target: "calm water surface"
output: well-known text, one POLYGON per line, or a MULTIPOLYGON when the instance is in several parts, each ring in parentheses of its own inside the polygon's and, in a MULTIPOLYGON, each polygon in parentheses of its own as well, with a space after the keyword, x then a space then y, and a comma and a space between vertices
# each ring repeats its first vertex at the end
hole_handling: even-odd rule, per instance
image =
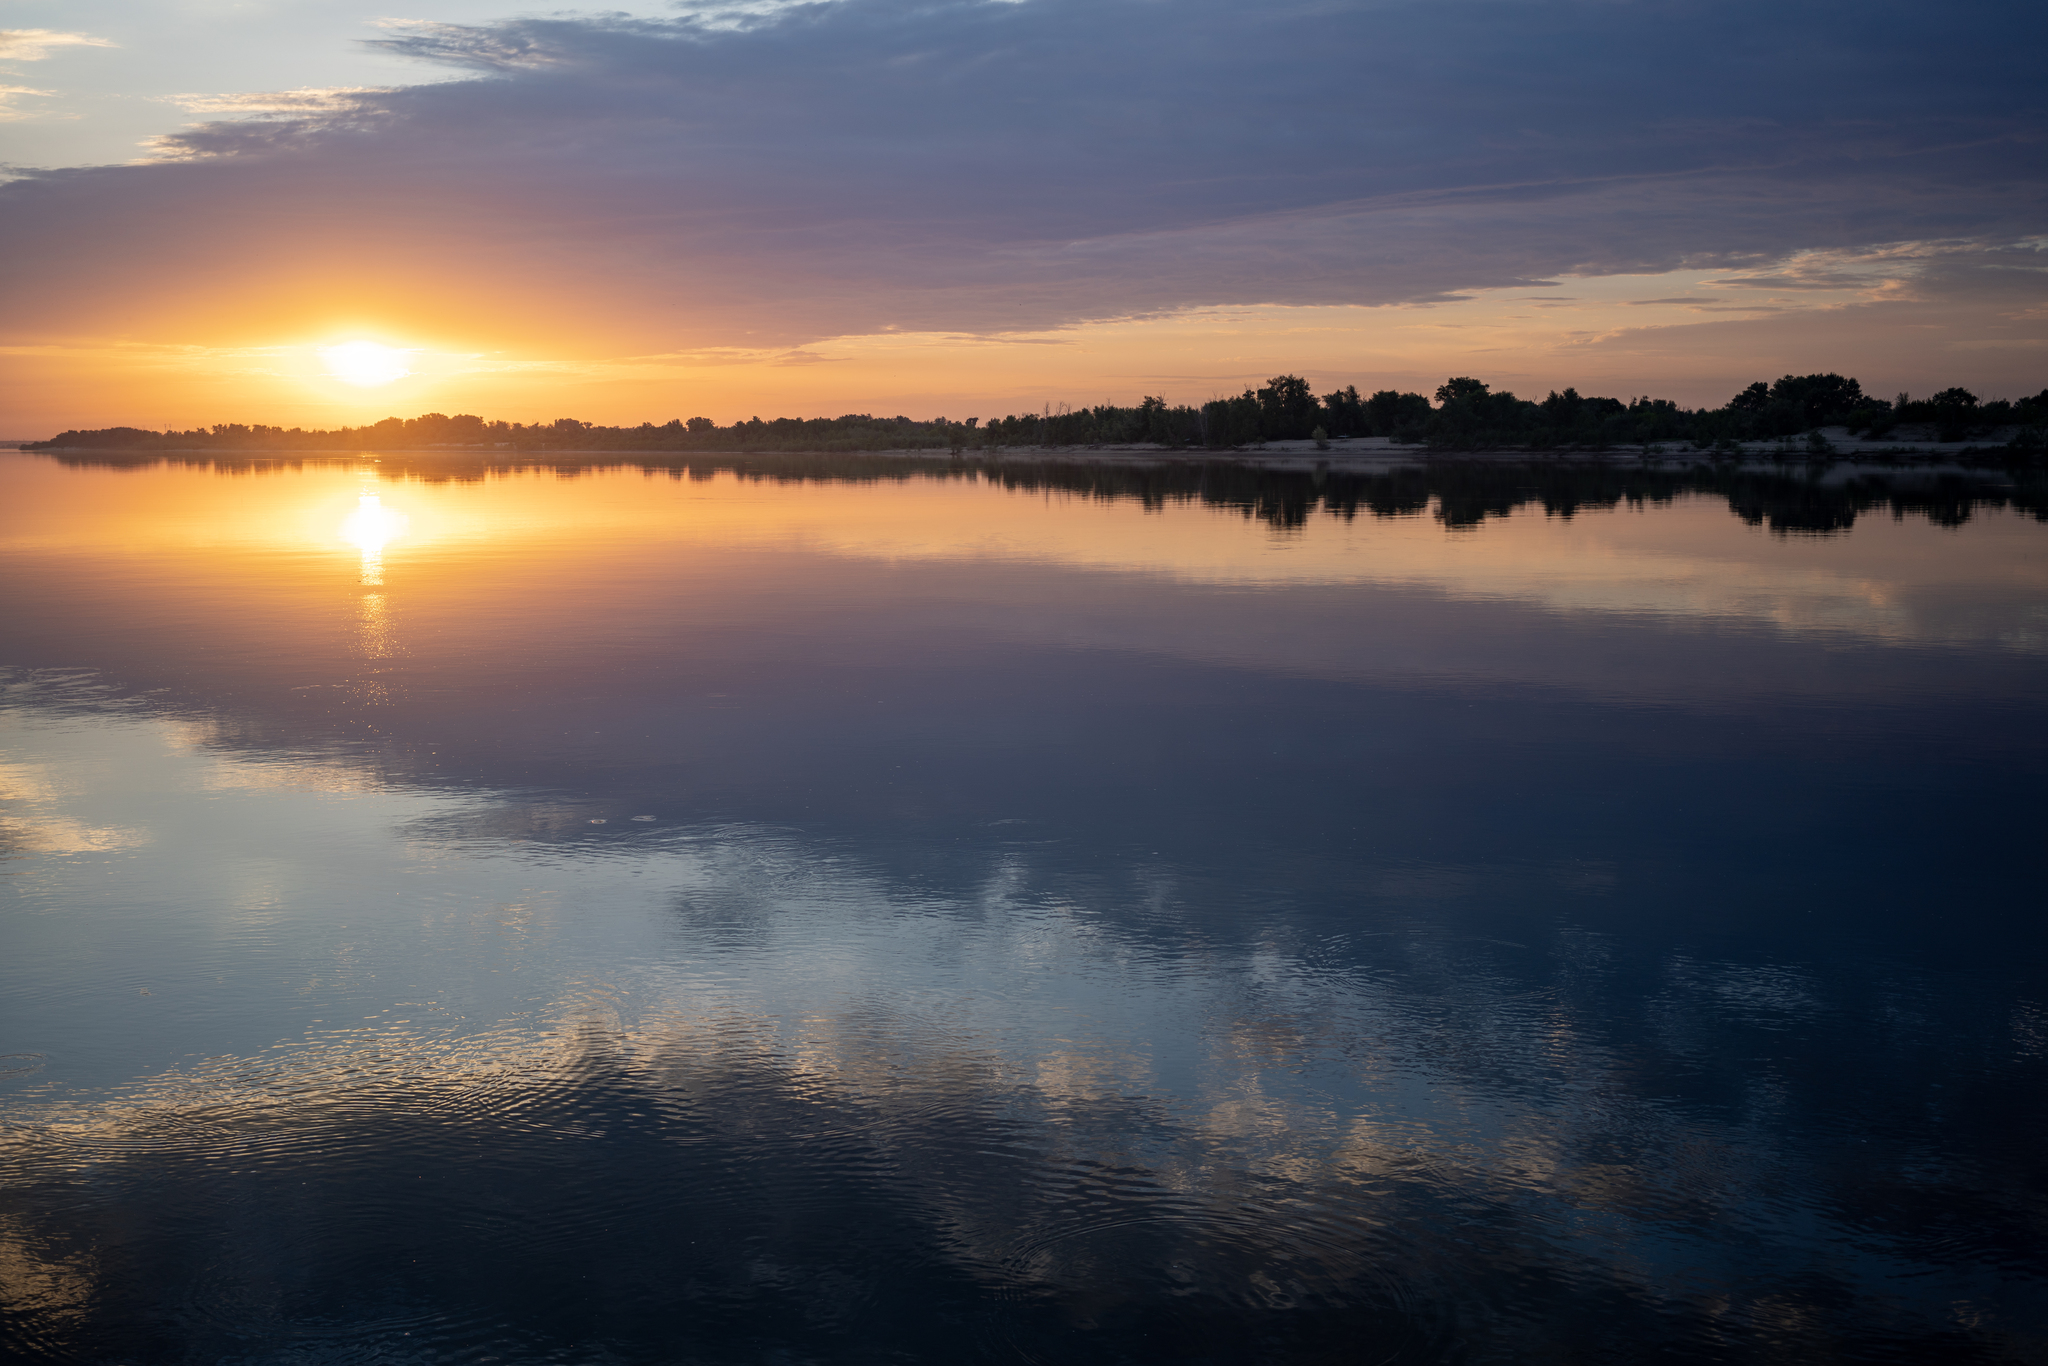
POLYGON ((45 1362, 431 1363, 2048 1361, 2048 948, 2041 893, 2048 770, 2048 535, 2040 504, 1997 487, 1861 501, 1797 486, 1431 485, 1216 473, 1162 487, 963 474, 774 480, 706 467, 425 471, 392 458, 294 466, 103 465, 0 455, 0 820, 0 1355, 45 1362))

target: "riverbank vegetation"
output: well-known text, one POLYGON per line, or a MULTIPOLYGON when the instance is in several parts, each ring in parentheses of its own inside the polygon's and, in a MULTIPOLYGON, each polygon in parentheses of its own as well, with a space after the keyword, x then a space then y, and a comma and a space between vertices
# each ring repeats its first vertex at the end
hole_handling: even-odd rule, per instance
POLYGON ((160 432, 128 427, 70 431, 24 449, 241 450, 313 451, 466 448, 523 451, 741 451, 840 452, 895 450, 964 452, 1147 444, 1171 449, 1242 450, 1271 442, 1379 437, 1438 450, 1599 451, 1656 446, 1731 453, 1746 443, 1776 440, 1819 455, 1828 453, 1827 427, 1869 440, 1993 443, 2033 456, 2048 452, 2048 389, 2024 399, 1986 401, 1954 386, 1920 399, 1866 396, 1857 380, 1828 372, 1753 383, 1720 408, 1688 409, 1664 399, 1583 396, 1573 387, 1533 402, 1469 377, 1450 378, 1430 396, 1385 389, 1365 395, 1354 385, 1317 396, 1306 379, 1290 375, 1199 405, 1172 405, 1149 395, 1134 406, 1059 407, 983 420, 851 414, 835 418, 754 418, 722 427, 704 416, 633 426, 602 426, 570 418, 530 425, 435 413, 331 431, 238 424, 160 432))

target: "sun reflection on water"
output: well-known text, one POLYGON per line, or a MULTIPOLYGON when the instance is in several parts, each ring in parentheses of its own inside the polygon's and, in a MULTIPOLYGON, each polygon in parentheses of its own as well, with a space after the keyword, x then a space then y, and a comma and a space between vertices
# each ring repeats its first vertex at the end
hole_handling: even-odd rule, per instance
POLYGON ((404 516, 384 507, 377 493, 364 493, 359 498, 358 509, 343 523, 342 538, 357 546, 361 556, 361 585, 380 587, 383 583, 383 552, 386 544, 403 534, 407 521, 404 516))
MULTIPOLYGON (((357 510, 346 519, 342 528, 343 539, 356 546, 360 554, 359 585, 376 591, 365 592, 360 602, 356 627, 357 653, 366 660, 387 659, 398 652, 384 591, 384 550, 389 543, 403 535, 408 523, 408 517, 383 506, 379 493, 365 491, 359 495, 357 510)), ((355 690, 363 695, 360 700, 380 702, 388 700, 383 683, 363 679, 355 690)))
POLYGON ((397 653, 393 627, 386 605, 385 594, 371 593, 363 596, 359 610, 357 626, 358 653, 365 659, 387 658, 397 653))

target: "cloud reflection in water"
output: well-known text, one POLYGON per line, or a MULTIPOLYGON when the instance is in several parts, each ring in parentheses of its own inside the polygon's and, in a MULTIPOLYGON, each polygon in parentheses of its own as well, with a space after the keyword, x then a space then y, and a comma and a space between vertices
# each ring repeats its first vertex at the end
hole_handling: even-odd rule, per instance
MULTIPOLYGON (((216 745, 193 751, 151 718, 16 713, 17 735, 58 761, 89 743, 151 794, 119 798, 157 841, 209 856, 148 865, 157 902, 184 909, 139 1010, 93 1024, 104 1005, 45 996, 76 1056, 14 1090, 4 1163, 13 1345, 39 1356, 132 1352, 139 1341, 179 1354, 407 1351, 436 1359, 602 1350, 637 1360, 791 1354, 855 1360, 962 1350, 1027 1359, 1325 1360, 1371 1346, 1370 1360, 1510 1359, 1531 1333, 1591 1360, 1714 1336, 1815 1348, 1942 1338, 1948 1328, 1886 1298, 1892 1277, 2002 1259, 1993 1211, 1957 1179, 1905 1226, 1881 1210, 1890 1177, 1838 1155, 1864 1117, 1804 1115, 1799 1069, 1868 1026, 1866 1007, 1786 968, 1699 962, 1597 930, 1462 929, 1429 913, 1487 881, 1483 867, 1440 890, 1396 878, 1339 917, 1240 905, 1242 894, 1160 863, 1077 893, 1062 850, 1005 826, 979 854, 980 873, 910 881, 792 831, 704 825, 589 839, 566 813, 549 836, 463 835, 463 823, 517 796, 378 789, 216 745), (1714 1103, 1672 1103, 1754 1028, 1814 1027, 1783 1061, 1714 1103), (1854 1313, 1787 1330, 1770 1306, 1818 1260, 1854 1313), (138 1054, 121 1033, 141 1026, 169 1067, 125 1085, 79 1086, 138 1054), (258 850, 284 919, 235 911, 235 889, 258 850), (1646 1005, 1690 1064, 1660 1063, 1627 1021, 1646 1005), (298 1000, 305 1037, 258 1042, 282 1017, 264 998, 298 1000)), ((75 857, 23 870, 46 947, 84 942, 51 918, 113 914, 133 891, 75 857)), ((1866 1078, 1911 1056, 1884 1048, 1852 1069, 1866 1078)))
MULTIPOLYGON (((25 663, 0 678, 11 765, 0 1047, 42 1059, 0 1078, 0 1346, 29 1359, 1197 1360, 1864 1359, 2009 1356, 2043 1320, 2032 1190, 2044 1099, 2038 933, 2025 922, 2042 763, 2037 657, 1954 621, 1941 592, 1919 598, 1913 642, 1795 619, 1719 621, 1364 579, 1260 579, 1261 555, 1456 562, 1464 533, 1370 520, 1273 549, 1270 530, 1206 508, 1063 502, 984 486, 808 487, 607 475, 404 490, 414 528, 369 586, 326 471, 235 477, 156 470, 142 481, 308 511, 279 543, 144 536, 139 561, 9 541, 5 633, 25 663), (912 553, 917 516, 941 545, 979 514, 1010 541, 977 555, 912 553), (1067 551, 1127 534, 1122 560, 1067 551)), ((1882 544, 1910 597, 1925 525, 1786 553, 1710 504, 1646 510, 1639 542, 1833 573, 1882 544)), ((2026 525, 1981 521, 1943 569, 2015 618, 2030 610, 2026 525)), ((1596 588, 1615 522, 1527 520, 1508 533, 1596 588)), ((64 472, 103 499, 133 476, 64 472)))

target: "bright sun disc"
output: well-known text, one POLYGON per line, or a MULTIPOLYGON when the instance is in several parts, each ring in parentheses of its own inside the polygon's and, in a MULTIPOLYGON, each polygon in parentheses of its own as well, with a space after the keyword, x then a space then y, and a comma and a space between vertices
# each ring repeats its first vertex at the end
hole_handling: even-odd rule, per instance
POLYGON ((386 384, 411 374, 406 352, 371 342, 359 341, 321 349, 320 354, 328 370, 335 378, 357 386, 370 387, 386 384))

